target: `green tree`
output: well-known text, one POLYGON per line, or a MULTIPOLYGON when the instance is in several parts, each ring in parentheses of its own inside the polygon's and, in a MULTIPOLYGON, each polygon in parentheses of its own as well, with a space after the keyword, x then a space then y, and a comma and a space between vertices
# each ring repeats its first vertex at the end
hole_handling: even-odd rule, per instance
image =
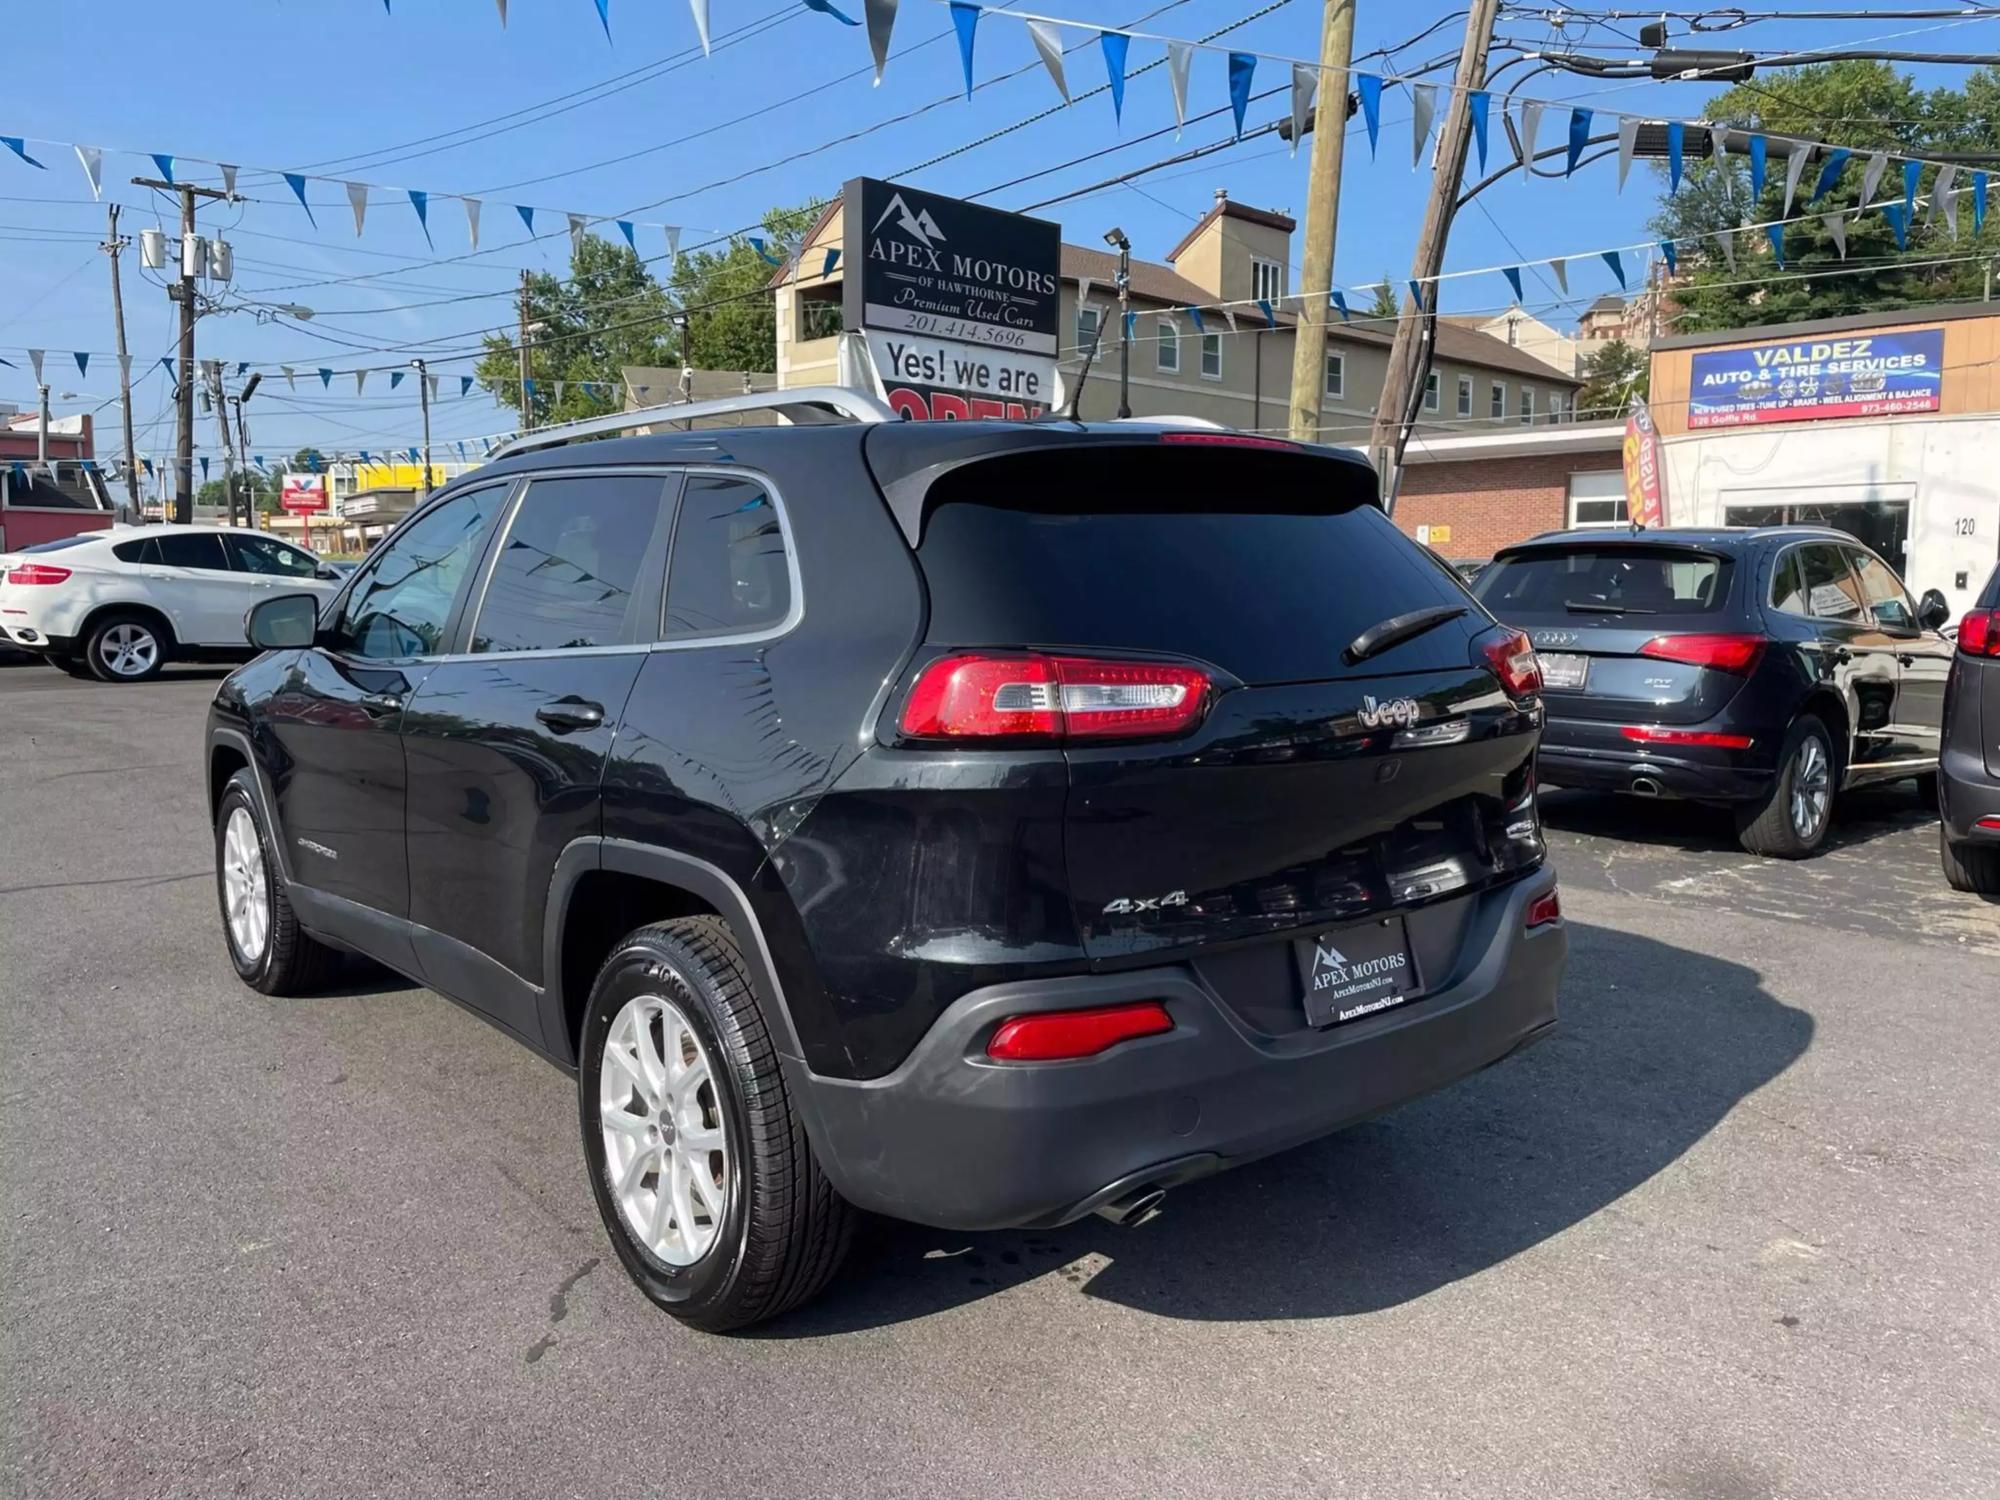
MULTIPOLYGON (((1703 112, 1713 122, 1844 146, 1855 152, 1837 185, 1812 208, 1820 217, 1785 227, 1786 270, 1825 270, 1843 263, 1823 215, 1842 212, 1846 229, 1845 274, 1826 276, 1776 276, 1766 234, 1740 232, 1737 226, 1779 218, 1783 208, 1784 157, 1774 149, 1762 198, 1751 195, 1748 163, 1735 152, 1719 167, 1711 158, 1690 162, 1679 192, 1663 198, 1651 228, 1664 239, 1734 233, 1735 272, 1715 239, 1681 249, 1683 277, 1673 286, 1674 332, 1706 331, 1850 314, 1980 295, 1981 267, 1971 258, 1978 249, 2000 247, 2000 225, 1991 224, 1974 239, 1969 202, 1960 200, 1959 239, 1954 245, 1942 211, 1929 219, 1920 204, 1906 251, 1898 251, 1891 226, 1878 210, 1854 215, 1867 153, 2000 152, 2000 70, 1980 68, 1959 88, 1922 89, 1888 63, 1850 60, 1774 71, 1720 93, 1703 112)), ((1901 191, 1900 164, 1893 160, 1874 196, 1881 203, 1901 191)), ((1791 211, 1800 215, 1817 181, 1821 163, 1811 162, 1791 211)), ((1928 193, 1935 174, 1927 168, 1918 192, 1928 193)))
POLYGON ((1585 382, 1577 397, 1578 415, 1595 414, 1605 417, 1623 416, 1632 395, 1647 396, 1649 380, 1649 361, 1647 355, 1620 340, 1613 340, 1598 347, 1585 359, 1581 372, 1585 382))
MULTIPOLYGON (((691 364, 698 368, 735 371, 773 372, 776 363, 774 299, 765 291, 779 271, 746 240, 737 239, 721 250, 698 250, 680 257, 669 280, 672 296, 677 306, 687 309, 691 364)), ((781 261, 786 259, 818 217, 823 204, 813 203, 795 208, 773 208, 762 220, 766 248, 781 261)))
POLYGON ((1367 316, 1374 319, 1385 319, 1393 322, 1399 318, 1401 309, 1398 296, 1392 289, 1394 281, 1386 271, 1381 281, 1374 289, 1372 302, 1368 310, 1367 316))

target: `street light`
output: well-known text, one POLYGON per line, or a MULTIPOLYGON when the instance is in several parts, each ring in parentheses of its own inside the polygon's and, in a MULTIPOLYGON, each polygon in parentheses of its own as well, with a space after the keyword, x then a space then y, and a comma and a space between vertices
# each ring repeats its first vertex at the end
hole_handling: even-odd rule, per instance
POLYGON ((416 371, 422 415, 423 443, 423 488, 426 495, 431 492, 431 442, 427 368, 425 360, 421 358, 414 358, 408 363, 416 371))
POLYGON ((1122 228, 1115 226, 1104 235, 1104 241, 1118 251, 1118 267, 1116 275, 1120 323, 1120 399, 1117 416, 1128 419, 1132 414, 1129 402, 1130 324, 1128 313, 1131 245, 1122 228))

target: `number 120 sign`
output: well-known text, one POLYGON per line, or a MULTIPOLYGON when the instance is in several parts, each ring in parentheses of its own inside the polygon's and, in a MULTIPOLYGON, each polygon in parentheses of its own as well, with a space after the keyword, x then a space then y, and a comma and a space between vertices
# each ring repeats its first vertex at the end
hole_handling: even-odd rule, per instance
POLYGON ((281 508, 289 513, 308 514, 324 512, 328 505, 325 474, 311 474, 289 473, 283 476, 280 501, 281 508))

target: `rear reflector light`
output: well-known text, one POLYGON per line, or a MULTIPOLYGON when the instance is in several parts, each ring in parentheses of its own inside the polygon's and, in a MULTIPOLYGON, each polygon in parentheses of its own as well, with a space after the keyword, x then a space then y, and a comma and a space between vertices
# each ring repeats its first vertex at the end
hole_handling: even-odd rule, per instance
POLYGON ((1641 725, 1621 726, 1620 734, 1628 740, 1643 743, 1735 749, 1747 749, 1754 743, 1754 736, 1641 725))
POLYGON ((1552 889, 1531 901, 1526 914, 1525 925, 1530 929, 1550 924, 1560 920, 1562 916, 1558 890, 1552 889))
POLYGON ((1961 622, 1957 642, 1959 651, 1968 655, 1986 657, 2000 657, 2000 610, 1975 610, 1968 613, 1961 622))
POLYGON ((41 564, 22 564, 8 571, 6 575, 7 582, 14 585, 50 585, 59 584, 71 578, 71 569, 41 564))
POLYGON ((1748 672, 1762 653, 1764 640, 1753 635, 1703 634, 1657 636, 1640 647, 1640 655, 1739 674, 1748 672))
POLYGON ((1543 683, 1539 662, 1529 637, 1524 633, 1502 627, 1482 634, 1475 642, 1488 666, 1492 669, 1509 695, 1517 700, 1533 696, 1542 691, 1543 683))
POLYGON ((1285 440, 1244 434, 1205 431, 1201 432, 1171 432, 1162 434, 1160 439, 1163 443, 1194 446, 1234 447, 1289 451, 1297 451, 1299 445, 1285 440))
POLYGON ((1991 831, 2000 831, 2000 815, 1989 815, 1979 819, 1975 826, 1981 829, 1991 831))
POLYGON ((900 720, 902 733, 915 738, 988 739, 1026 736, 1071 739, 1156 737, 1183 733, 1201 720, 1210 697, 1211 681, 1202 669, 1178 664, 1031 655, 960 654, 939 659, 925 668, 911 691, 900 720))
POLYGON ((987 1047, 988 1056, 1003 1061, 1050 1061, 1094 1056, 1124 1041, 1172 1030, 1172 1018, 1162 1004, 1152 1001, 1080 1010, 1044 1013, 1012 1018, 999 1025, 987 1047))

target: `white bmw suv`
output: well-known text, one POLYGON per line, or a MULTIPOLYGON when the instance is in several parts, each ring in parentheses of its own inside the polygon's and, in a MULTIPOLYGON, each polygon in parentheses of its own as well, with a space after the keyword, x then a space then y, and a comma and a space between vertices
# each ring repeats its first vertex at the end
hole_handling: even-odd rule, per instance
POLYGON ((169 660, 240 660, 256 654, 244 635, 247 611, 277 590, 330 596, 340 587, 339 575, 303 550, 262 532, 206 526, 160 525, 95 532, 49 542, 0 558, 0 636, 8 644, 41 655, 75 676, 130 683, 151 677, 169 660))

